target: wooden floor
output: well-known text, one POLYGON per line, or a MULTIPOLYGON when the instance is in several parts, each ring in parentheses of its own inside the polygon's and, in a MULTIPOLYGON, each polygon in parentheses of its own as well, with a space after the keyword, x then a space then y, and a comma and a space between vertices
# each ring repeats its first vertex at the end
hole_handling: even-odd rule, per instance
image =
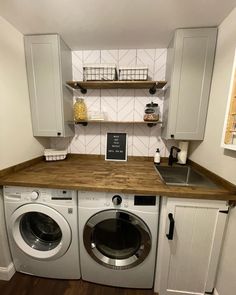
POLYGON ((146 290, 132 289, 118 288, 99 285, 86 282, 79 280, 70 281, 66 280, 58 280, 41 278, 22 274, 16 273, 9 282, 4 281, 0 281, 0 295, 154 295, 153 290, 146 290))

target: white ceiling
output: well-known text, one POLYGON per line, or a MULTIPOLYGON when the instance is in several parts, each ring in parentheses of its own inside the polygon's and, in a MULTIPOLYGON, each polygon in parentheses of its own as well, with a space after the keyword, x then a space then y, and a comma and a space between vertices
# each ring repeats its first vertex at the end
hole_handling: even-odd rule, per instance
POLYGON ((59 33, 70 47, 74 50, 79 49, 146 48, 159 48, 167 46, 173 32, 175 28, 186 27, 217 26, 230 12, 236 5, 236 0, 129 0, 25 0, 0 0, 0 15, 6 19, 24 34, 39 33, 59 33))

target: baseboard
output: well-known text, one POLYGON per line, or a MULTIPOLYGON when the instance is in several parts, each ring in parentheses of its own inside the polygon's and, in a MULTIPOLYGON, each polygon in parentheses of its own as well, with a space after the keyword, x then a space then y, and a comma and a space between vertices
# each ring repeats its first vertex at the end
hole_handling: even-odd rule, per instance
POLYGON ((11 263, 7 266, 9 267, 0 267, 0 280, 2 280, 9 281, 14 274, 15 273, 15 269, 13 263, 11 263))
POLYGON ((213 295, 219 295, 218 291, 215 289, 214 288, 214 292, 213 295))

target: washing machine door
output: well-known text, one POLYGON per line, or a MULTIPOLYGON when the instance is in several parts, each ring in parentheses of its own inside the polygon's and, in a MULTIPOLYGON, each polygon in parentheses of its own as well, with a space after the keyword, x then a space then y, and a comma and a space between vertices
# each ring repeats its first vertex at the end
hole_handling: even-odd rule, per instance
POLYGON ((148 255, 151 249, 151 234, 149 229, 145 223, 138 216, 122 210, 106 210, 93 215, 86 223, 83 234, 84 246, 91 257, 100 264, 113 269, 127 269, 132 268, 143 262, 148 255))
POLYGON ((72 238, 70 226, 63 216, 55 210, 47 206, 39 204, 29 204, 19 207, 12 215, 10 221, 11 235, 14 241, 21 250, 28 255, 34 258, 42 260, 53 260, 65 254, 69 248, 72 238))

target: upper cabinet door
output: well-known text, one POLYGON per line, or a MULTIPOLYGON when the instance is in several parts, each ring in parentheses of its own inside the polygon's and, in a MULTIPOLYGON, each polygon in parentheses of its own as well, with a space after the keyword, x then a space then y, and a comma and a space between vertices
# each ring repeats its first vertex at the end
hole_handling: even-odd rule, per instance
MULTIPOLYGON (((34 136, 66 136, 65 131, 63 94, 62 75, 63 66, 61 52, 61 44, 59 35, 34 35, 25 37, 25 47, 29 90, 31 105, 31 111, 34 136)), ((71 99, 71 111, 72 109, 72 97, 71 99)), ((71 56, 71 52, 69 49, 68 51, 71 56)), ((72 73, 72 68, 69 69, 72 73)))
POLYGON ((211 80, 214 61, 217 32, 217 28, 203 28, 199 29, 180 29, 176 31, 174 39, 168 49, 167 74, 167 80, 170 81, 170 87, 166 94, 166 103, 169 106, 164 106, 164 112, 168 109, 167 125, 164 136, 167 138, 172 138, 184 140, 202 140, 204 136, 211 80))

